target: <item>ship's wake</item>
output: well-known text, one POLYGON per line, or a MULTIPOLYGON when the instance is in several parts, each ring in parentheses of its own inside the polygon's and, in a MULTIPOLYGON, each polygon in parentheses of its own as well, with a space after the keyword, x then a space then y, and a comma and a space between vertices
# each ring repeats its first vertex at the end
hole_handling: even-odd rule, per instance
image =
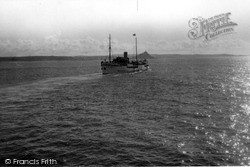
POLYGON ((31 83, 27 83, 19 85, 12 86, 8 87, 0 88, 0 95, 5 97, 5 100, 18 100, 15 98, 21 98, 28 97, 31 95, 35 94, 39 94, 43 92, 48 91, 59 89, 60 86, 71 85, 72 85, 76 84, 80 82, 92 80, 97 79, 103 76, 101 73, 92 73, 94 74, 89 74, 76 76, 66 77, 61 77, 51 78, 34 82, 31 83))

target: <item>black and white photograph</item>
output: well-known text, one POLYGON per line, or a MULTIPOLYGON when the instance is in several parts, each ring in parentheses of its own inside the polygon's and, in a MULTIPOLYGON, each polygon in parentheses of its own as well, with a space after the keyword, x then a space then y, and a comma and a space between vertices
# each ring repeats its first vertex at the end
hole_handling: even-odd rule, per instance
POLYGON ((0 166, 8 167, 17 166, 46 166, 50 167, 73 166, 215 166, 250 166, 250 7, 250 0, 0 0, 0 166))

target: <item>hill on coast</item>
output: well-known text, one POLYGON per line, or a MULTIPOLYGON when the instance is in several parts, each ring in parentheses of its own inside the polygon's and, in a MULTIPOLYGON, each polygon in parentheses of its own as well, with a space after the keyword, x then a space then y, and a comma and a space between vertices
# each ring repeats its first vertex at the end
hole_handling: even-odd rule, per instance
POLYGON ((138 55, 138 59, 151 59, 155 58, 153 57, 146 51, 138 55))

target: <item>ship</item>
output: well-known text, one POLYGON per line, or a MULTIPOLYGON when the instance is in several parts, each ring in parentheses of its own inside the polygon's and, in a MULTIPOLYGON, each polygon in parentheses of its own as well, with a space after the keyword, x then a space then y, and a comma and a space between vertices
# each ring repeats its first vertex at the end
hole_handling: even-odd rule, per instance
POLYGON ((136 53, 135 60, 129 60, 128 53, 129 52, 124 52, 122 57, 117 56, 119 57, 113 58, 111 61, 111 34, 109 34, 109 53, 108 60, 105 59, 105 60, 101 62, 101 66, 102 74, 111 74, 128 73, 132 73, 136 72, 145 71, 149 69, 148 61, 146 59, 140 60, 138 60, 137 51, 137 39, 136 34, 133 34, 134 37, 135 35, 135 39, 136 53))

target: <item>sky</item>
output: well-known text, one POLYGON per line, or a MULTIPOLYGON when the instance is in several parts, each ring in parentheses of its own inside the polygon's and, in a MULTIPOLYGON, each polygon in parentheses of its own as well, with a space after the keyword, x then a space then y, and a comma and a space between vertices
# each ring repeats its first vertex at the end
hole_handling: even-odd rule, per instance
POLYGON ((89 55, 108 55, 108 37, 110 33, 112 37, 112 54, 120 54, 127 50, 129 54, 135 54, 135 40, 133 34, 136 34, 138 42, 138 53, 146 51, 152 54, 221 54, 221 53, 250 55, 250 24, 249 20, 250 12, 249 8, 250 4, 250 0, 0 0, 0 56, 28 56, 45 55, 66 56, 89 55), (201 17, 205 19, 228 12, 231 12, 230 19, 238 25, 234 27, 234 33, 226 35, 218 36, 218 38, 204 42, 204 37, 194 40, 188 39, 188 32, 191 29, 188 24, 190 19, 201 17))

